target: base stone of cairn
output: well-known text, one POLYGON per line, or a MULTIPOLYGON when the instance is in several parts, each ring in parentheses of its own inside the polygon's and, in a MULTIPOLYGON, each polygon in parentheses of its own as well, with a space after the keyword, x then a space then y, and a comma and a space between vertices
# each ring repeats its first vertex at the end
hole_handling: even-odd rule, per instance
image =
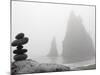
POLYGON ((14 60, 17 61, 24 60, 28 57, 27 54, 19 54, 21 55, 16 55, 14 56, 14 60))

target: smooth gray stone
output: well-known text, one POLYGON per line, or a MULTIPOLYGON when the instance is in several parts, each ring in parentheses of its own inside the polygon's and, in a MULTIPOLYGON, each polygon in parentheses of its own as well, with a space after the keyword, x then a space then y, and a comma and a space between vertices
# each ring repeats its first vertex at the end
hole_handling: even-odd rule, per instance
POLYGON ((20 33, 17 35, 16 36, 15 38, 17 39, 21 39, 24 38, 24 33, 20 33))
POLYGON ((17 46, 26 44, 29 40, 27 37, 23 37, 25 38, 13 41, 11 45, 13 46, 17 46))
POLYGON ((21 54, 19 55, 15 55, 14 58, 15 61, 25 60, 28 56, 25 54, 21 54))
POLYGON ((19 55, 19 54, 23 54, 27 52, 27 49, 23 49, 19 50, 14 50, 13 53, 19 55))

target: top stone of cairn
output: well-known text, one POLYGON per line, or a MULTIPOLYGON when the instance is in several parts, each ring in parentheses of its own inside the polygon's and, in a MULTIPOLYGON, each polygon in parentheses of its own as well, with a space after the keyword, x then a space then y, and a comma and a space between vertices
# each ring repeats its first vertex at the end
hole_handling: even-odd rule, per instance
POLYGON ((16 36, 15 38, 17 39, 21 39, 24 38, 24 33, 20 33, 17 35, 16 36))
POLYGON ((16 35, 15 39, 17 39, 13 41, 11 45, 14 46, 20 46, 26 44, 28 41, 29 40, 28 37, 24 37, 24 33, 18 33, 20 34, 16 35))

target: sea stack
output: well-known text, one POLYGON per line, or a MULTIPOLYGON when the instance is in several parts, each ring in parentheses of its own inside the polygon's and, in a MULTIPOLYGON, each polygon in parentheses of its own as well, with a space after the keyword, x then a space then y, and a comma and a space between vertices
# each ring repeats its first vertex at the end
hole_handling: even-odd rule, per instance
POLYGON ((58 53, 56 43, 56 38, 55 37, 52 39, 50 51, 48 55, 50 57, 57 57, 58 55, 58 53))
POLYGON ((30 40, 26 37, 24 37, 24 33, 18 33, 20 34, 16 35, 15 39, 17 39, 13 41, 11 45, 14 47, 18 48, 12 52, 17 55, 14 56, 14 60, 17 61, 28 59, 26 58, 28 57, 27 54, 25 54, 27 51, 27 49, 23 49, 23 45, 29 42, 27 41, 30 40))
POLYGON ((86 30, 85 25, 84 26, 82 20, 80 16, 77 16, 73 13, 75 12, 71 12, 70 16, 69 17, 68 23, 67 30, 65 34, 65 37, 63 41, 63 51, 62 56, 69 62, 79 62, 93 59, 95 56, 95 47, 93 43, 93 41, 90 35, 86 30))

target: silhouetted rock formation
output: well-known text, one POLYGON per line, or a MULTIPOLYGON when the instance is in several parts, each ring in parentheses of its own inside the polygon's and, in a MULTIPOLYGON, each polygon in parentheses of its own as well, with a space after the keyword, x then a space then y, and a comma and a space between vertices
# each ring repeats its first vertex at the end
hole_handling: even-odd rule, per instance
POLYGON ((56 39, 54 37, 51 44, 51 48, 49 53, 48 56, 53 57, 57 57, 58 55, 56 44, 56 39))
POLYGON ((63 50, 62 57, 63 55, 66 59, 64 60, 72 61, 73 62, 77 62, 87 60, 93 58, 95 54, 95 50, 93 45, 92 40, 89 35, 86 31, 82 23, 82 22, 81 18, 77 16, 72 12, 70 15, 68 23, 67 30, 63 43, 63 50))
POLYGON ((17 55, 14 56, 14 60, 17 61, 24 60, 28 57, 25 53, 27 52, 27 49, 21 49, 24 47, 22 45, 26 44, 28 42, 28 38, 26 37, 24 37, 24 33, 18 33, 20 34, 16 35, 15 39, 17 39, 13 41, 11 45, 13 46, 17 46, 17 49, 12 52, 17 55))

